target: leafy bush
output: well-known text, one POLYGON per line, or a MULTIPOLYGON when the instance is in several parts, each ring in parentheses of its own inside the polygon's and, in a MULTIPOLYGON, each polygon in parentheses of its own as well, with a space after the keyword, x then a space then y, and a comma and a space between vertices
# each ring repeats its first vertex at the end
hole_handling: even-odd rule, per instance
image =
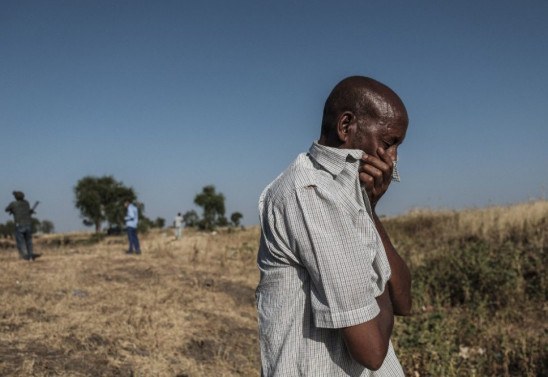
POLYGON ((496 207, 478 210, 430 212, 418 211, 386 221, 386 226, 399 251, 409 262, 413 277, 412 288, 414 304, 414 316, 406 318, 398 318, 394 331, 393 341, 405 370, 413 376, 548 376, 545 310, 548 291, 546 282, 548 201, 537 201, 509 207, 496 207))
POLYGON ((482 241, 470 244, 463 248, 453 250, 445 257, 438 256, 429 260, 425 264, 414 271, 414 277, 420 285, 415 287, 420 288, 421 294, 415 290, 415 297, 425 295, 432 300, 431 304, 448 305, 452 306, 467 305, 473 307, 484 305, 493 310, 512 304, 523 298, 523 278, 519 275, 520 268, 519 253, 509 245, 505 245, 501 248, 492 249, 482 241))

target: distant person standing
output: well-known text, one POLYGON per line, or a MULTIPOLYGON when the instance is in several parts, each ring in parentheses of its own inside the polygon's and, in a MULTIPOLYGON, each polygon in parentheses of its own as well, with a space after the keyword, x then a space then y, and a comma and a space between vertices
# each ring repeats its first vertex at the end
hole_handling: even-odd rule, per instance
POLYGON ((178 213, 176 217, 174 218, 175 236, 177 240, 181 238, 182 232, 182 227, 184 220, 181 214, 182 213, 178 213))
POLYGON ((124 204, 127 210, 125 218, 124 217, 126 229, 128 235, 129 247, 127 254, 134 254, 140 255, 141 253, 139 241, 137 234, 138 218, 139 217, 137 208, 132 202, 128 200, 124 204))
POLYGON ((11 202, 6 208, 5 211, 13 215, 15 224, 15 234, 16 242, 20 257, 25 260, 32 261, 40 255, 33 254, 32 231, 32 221, 31 216, 34 212, 34 209, 31 209, 28 201, 24 199, 25 197, 24 193, 20 191, 13 191, 13 195, 16 200, 11 202))

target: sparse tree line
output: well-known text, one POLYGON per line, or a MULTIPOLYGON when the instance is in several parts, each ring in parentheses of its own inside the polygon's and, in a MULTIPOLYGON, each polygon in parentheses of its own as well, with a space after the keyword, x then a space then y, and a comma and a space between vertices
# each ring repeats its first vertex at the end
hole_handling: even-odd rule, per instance
POLYGON ((223 193, 217 193, 215 188, 212 184, 207 186, 203 187, 202 192, 196 195, 194 199, 194 203, 203 209, 203 216, 200 218, 196 211, 192 210, 188 211, 183 214, 183 217, 186 227, 193 227, 202 230, 211 231, 218 227, 224 227, 228 226, 235 227, 240 227, 240 223, 243 216, 240 212, 235 212, 230 215, 230 222, 225 216, 225 199, 223 193))
MULTIPOLYGON (((145 232, 152 228, 165 228, 166 222, 164 218, 158 217, 153 221, 144 214, 145 208, 144 204, 139 201, 133 188, 125 186, 122 182, 118 181, 111 176, 96 177, 92 176, 86 176, 78 181, 74 188, 75 206, 80 212, 84 225, 94 227, 96 233, 100 233, 105 222, 109 229, 122 229, 125 212, 124 202, 129 201, 135 203, 139 210, 139 221, 138 228, 139 232, 145 232)), ((233 212, 228 220, 225 215, 225 198, 223 194, 217 191, 213 184, 203 187, 202 192, 197 194, 194 199, 194 203, 203 209, 202 217, 194 210, 189 210, 182 215, 186 227, 207 231, 211 231, 219 227, 240 227, 243 216, 240 212, 233 212)), ((55 229, 53 222, 49 220, 41 221, 33 217, 32 228, 34 233, 53 233, 55 229)), ((15 224, 12 220, 0 225, 0 238, 12 238, 15 231, 15 224)))
MULTIPOLYGON (((43 220, 41 221, 35 218, 32 218, 32 233, 38 233, 49 234, 54 232, 55 228, 53 222, 49 220, 43 220)), ((15 231, 15 225, 14 221, 10 220, 5 223, 0 225, 0 238, 13 238, 15 231)))
MULTIPOLYGON (((139 201, 135 192, 131 187, 127 187, 121 182, 116 180, 111 176, 96 177, 92 176, 86 176, 78 181, 74 189, 76 207, 80 212, 84 225, 89 226, 94 226, 96 233, 101 232, 102 224, 107 223, 109 228, 115 227, 122 228, 125 212, 123 204, 127 201, 133 202, 139 208, 139 231, 144 232, 151 228, 164 228, 166 219, 159 217, 154 220, 149 219, 144 213, 145 207, 143 203, 139 201)), ((183 218, 186 227, 191 227, 206 231, 211 231, 217 228, 226 226, 239 227, 243 216, 240 212, 232 213, 229 221, 225 216, 225 198, 222 193, 218 193, 213 185, 208 185, 203 188, 202 192, 197 194, 193 202, 204 210, 201 217, 195 210, 190 210, 183 214, 183 218)))

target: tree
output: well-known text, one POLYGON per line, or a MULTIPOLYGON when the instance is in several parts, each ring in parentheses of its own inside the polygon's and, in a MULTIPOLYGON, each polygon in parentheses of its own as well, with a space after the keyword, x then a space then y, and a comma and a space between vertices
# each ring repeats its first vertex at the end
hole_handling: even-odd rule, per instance
POLYGON ((125 213, 125 209, 123 205, 125 201, 132 201, 136 200, 136 194, 132 188, 124 186, 122 182, 118 182, 111 176, 96 177, 92 176, 86 176, 78 181, 74 188, 75 198, 75 206, 79 209, 85 225, 94 225, 97 233, 101 231, 101 225, 105 220, 111 224, 121 224, 125 213))
POLYGON ((54 232, 55 227, 53 222, 49 220, 43 220, 40 225, 40 227, 41 231, 45 234, 49 234, 54 232))
POLYGON ((154 222, 154 227, 162 229, 165 225, 165 219, 161 217, 157 217, 154 222))
POLYGON ((217 193, 213 185, 208 185, 203 188, 202 193, 196 195, 194 202, 197 205, 203 208, 203 217, 199 224, 199 227, 204 230, 213 230, 217 226, 227 222, 225 216, 225 210, 224 195, 221 193, 217 193))
POLYGON ((14 221, 10 220, 4 224, 2 231, 5 238, 13 238, 15 231, 16 226, 15 225, 14 221))
POLYGON ((215 225, 217 225, 215 226, 225 227, 229 225, 229 222, 225 216, 220 216, 220 218, 219 216, 215 225))
POLYGON ((240 222, 243 217, 243 215, 239 212, 235 212, 233 213, 232 213, 230 218, 232 223, 234 227, 238 227, 240 226, 240 222))
POLYGON ((185 224, 185 227, 197 227, 199 223, 199 217, 195 210, 190 210, 183 214, 183 220, 185 224))
POLYGON ((32 234, 34 234, 40 231, 40 224, 41 226, 40 220, 37 219, 33 217, 31 219, 31 230, 32 234))

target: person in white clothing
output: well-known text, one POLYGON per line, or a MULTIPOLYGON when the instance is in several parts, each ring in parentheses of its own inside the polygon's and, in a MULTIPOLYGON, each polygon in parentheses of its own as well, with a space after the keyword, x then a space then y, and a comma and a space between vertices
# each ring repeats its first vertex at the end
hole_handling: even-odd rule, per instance
POLYGON ((395 166, 398 146, 404 141, 408 125, 408 116, 403 102, 395 92, 382 83, 367 77, 353 76, 343 80, 333 89, 325 104, 320 138, 263 191, 259 203, 261 238, 257 261, 261 280, 256 291, 262 371, 262 377, 405 377, 391 341, 395 315, 409 315, 411 311, 411 276, 407 266, 394 247, 376 211, 376 205, 393 180, 399 179, 395 166))
POLYGON ((182 213, 178 213, 176 217, 174 218, 175 236, 178 241, 181 238, 182 234, 182 227, 184 220, 181 214, 182 213))

